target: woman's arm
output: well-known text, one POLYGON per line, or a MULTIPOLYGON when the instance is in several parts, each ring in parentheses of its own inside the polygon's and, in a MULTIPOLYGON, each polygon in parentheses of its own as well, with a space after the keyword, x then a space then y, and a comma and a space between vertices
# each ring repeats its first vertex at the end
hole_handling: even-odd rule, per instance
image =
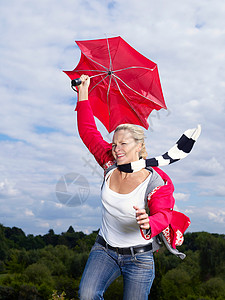
POLYGON ((99 131, 97 129, 94 118, 92 110, 90 104, 88 100, 88 89, 90 82, 90 78, 86 75, 82 75, 81 78, 82 83, 78 88, 79 91, 78 96, 78 101, 76 109, 77 113, 77 121, 79 134, 82 140, 89 150, 94 156, 96 160, 100 166, 104 167, 104 165, 110 161, 114 161, 112 153, 112 148, 111 144, 107 143, 103 138, 99 131))
POLYGON ((81 78, 81 83, 82 84, 78 85, 78 102, 88 100, 88 90, 90 83, 90 77, 86 75, 81 75, 80 80, 81 78))
POLYGON ((168 175, 158 168, 154 168, 156 172, 160 175, 163 180, 165 184, 162 186, 156 187, 148 196, 148 205, 150 213, 150 216, 146 217, 146 212, 142 211, 142 224, 141 231, 142 235, 145 239, 149 239, 157 235, 163 231, 171 222, 174 204, 175 202, 173 195, 174 188, 173 184, 171 180, 168 175), (151 229, 146 235, 142 229, 151 229), (148 219, 148 224, 147 222, 148 219))
POLYGON ((160 175, 163 180, 165 184, 155 191, 149 198, 148 202, 148 206, 150 211, 150 215, 149 219, 151 230, 151 237, 155 236, 161 232, 170 224, 172 217, 173 208, 175 203, 174 196, 173 198, 174 187, 172 182, 168 175, 160 169, 158 168, 154 168, 156 172, 160 175))

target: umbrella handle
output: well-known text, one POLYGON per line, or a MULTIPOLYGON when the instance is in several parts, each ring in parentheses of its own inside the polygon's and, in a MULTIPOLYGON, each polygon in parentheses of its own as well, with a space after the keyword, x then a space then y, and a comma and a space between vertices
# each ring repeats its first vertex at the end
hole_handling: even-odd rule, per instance
POLYGON ((76 79, 71 80, 71 88, 76 92, 78 92, 76 88, 74 88, 82 83, 82 82, 80 78, 76 78, 76 79))
MULTIPOLYGON (((75 80, 74 78, 71 82, 71 85, 72 87, 80 85, 82 82, 80 78, 76 78, 75 80)), ((103 75, 105 75, 105 72, 91 76, 88 76, 91 78, 89 79, 103 75)), ((112 72, 110 71, 109 70, 108 75, 111 75, 112 72)))
POLYGON ((75 78, 77 79, 73 79, 71 82, 71 86, 74 87, 72 86, 77 86, 81 84, 82 82, 80 78, 75 78))
MULTIPOLYGON (((71 87, 74 91, 78 92, 77 91, 75 87, 80 85, 82 82, 80 78, 76 78, 76 79, 71 80, 71 87)), ((103 73, 101 73, 96 75, 90 76, 90 79, 95 77, 100 76, 104 74, 105 76, 105 72, 103 73)), ((106 77, 109 75, 111 75, 111 71, 109 71, 107 76, 106 77)))

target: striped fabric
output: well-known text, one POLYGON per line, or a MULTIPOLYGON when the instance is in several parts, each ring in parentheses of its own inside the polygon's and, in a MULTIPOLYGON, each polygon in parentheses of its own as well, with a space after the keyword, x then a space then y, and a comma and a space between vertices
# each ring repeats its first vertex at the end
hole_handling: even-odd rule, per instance
POLYGON ((153 167, 157 166, 159 167, 168 165, 186 157, 191 151, 201 132, 201 126, 199 125, 198 124, 197 128, 191 129, 186 130, 180 138, 172 148, 167 152, 162 155, 157 157, 144 160, 142 160, 126 164, 120 165, 117 166, 119 170, 127 173, 131 173, 140 170, 141 168, 148 167, 153 167), (145 165, 142 164, 144 163, 145 165))

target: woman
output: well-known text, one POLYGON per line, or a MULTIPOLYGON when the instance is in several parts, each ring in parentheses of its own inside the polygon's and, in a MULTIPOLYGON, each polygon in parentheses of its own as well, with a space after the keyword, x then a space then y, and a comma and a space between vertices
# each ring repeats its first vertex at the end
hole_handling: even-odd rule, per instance
POLYGON ((124 294, 123 299, 130 300, 147 300, 155 276, 152 244, 153 238, 169 225, 174 202, 173 195, 173 186, 171 181, 165 173, 158 169, 156 173, 153 169, 149 171, 143 167, 142 161, 146 156, 143 130, 135 125, 125 124, 118 126, 114 133, 112 144, 105 142, 97 129, 94 120, 92 111, 88 101, 88 89, 90 80, 88 76, 82 74, 81 79, 82 83, 79 87, 79 96, 77 107, 78 127, 79 133, 83 141, 98 162, 107 172, 102 189, 102 223, 96 242, 92 249, 81 280, 79 292, 80 299, 103 299, 103 295, 108 286, 119 276, 123 274, 124 286, 124 294), (150 181, 152 186, 151 191, 148 196, 148 205, 150 212, 150 217, 145 211, 145 194, 150 181), (131 173, 126 173, 120 170, 120 166, 132 162, 135 171, 131 173))

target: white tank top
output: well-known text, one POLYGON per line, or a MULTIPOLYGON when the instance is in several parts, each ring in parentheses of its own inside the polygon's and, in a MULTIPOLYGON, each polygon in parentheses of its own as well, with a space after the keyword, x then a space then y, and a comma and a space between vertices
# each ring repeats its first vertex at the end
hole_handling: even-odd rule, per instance
POLYGON ((144 181, 131 192, 127 194, 122 194, 115 192, 109 188, 109 184, 110 176, 115 169, 112 169, 106 176, 103 186, 101 195, 102 201, 102 219, 101 226, 99 234, 103 237, 108 244, 114 247, 127 247, 150 244, 151 240, 146 240, 142 237, 139 226, 136 220, 136 212, 133 206, 137 206, 141 209, 145 208, 145 202, 144 200, 147 186, 151 176, 151 172, 149 175, 144 181))

